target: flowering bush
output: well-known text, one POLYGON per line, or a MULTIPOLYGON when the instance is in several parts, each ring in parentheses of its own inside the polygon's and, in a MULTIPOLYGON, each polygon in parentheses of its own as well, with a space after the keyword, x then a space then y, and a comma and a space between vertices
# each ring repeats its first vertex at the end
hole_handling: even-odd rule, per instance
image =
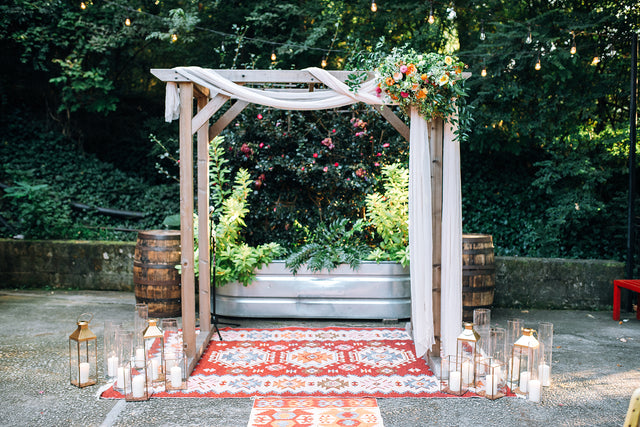
POLYGON ((452 56, 434 53, 420 54, 411 49, 395 48, 390 55, 386 56, 376 70, 376 79, 378 83, 376 90, 379 96, 385 96, 390 98, 391 103, 396 103, 407 113, 410 106, 416 106, 423 117, 428 118, 446 118, 455 112, 454 99, 467 95, 464 89, 462 74, 465 64, 452 56))

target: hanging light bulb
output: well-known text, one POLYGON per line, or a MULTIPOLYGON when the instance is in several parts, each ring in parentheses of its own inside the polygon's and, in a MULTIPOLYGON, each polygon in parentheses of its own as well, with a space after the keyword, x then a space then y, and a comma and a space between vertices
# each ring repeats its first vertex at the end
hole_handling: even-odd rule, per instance
POLYGON ((85 10, 87 7, 85 3, 83 2, 80 3, 80 8, 83 10, 85 10))
POLYGON ((540 70, 541 68, 541 64, 540 57, 538 57, 538 59, 535 65, 535 70, 540 70))
POLYGON ((599 56, 596 54, 593 58, 591 62, 592 67, 593 66, 597 66, 595 65, 599 64, 600 60, 599 56))
POLYGON ((430 4, 430 10, 429 14, 428 21, 429 24, 433 24, 435 22, 435 18, 433 12, 433 1, 431 1, 430 4))
POLYGON ((376 12, 377 10, 377 5, 375 1, 376 0, 373 0, 371 4, 371 10, 372 12, 376 12))
POLYGON ((482 77, 486 77, 487 73, 486 67, 483 66, 482 70, 481 71, 481 75, 482 77))
POLYGON ((125 21, 125 26, 131 26, 131 20, 128 18, 126 18, 125 21))
POLYGON ((271 58, 270 56, 272 62, 275 62, 277 58, 275 52, 276 51, 272 51, 271 56, 271 58))
POLYGON ((484 30, 484 26, 482 22, 480 32, 480 40, 483 41, 486 39, 486 35, 484 30))
POLYGON ((575 39, 575 34, 572 30, 571 35, 572 33, 572 44, 570 50, 570 54, 573 55, 577 52, 577 49, 575 39))
POLYGON ((322 68, 326 68, 327 64, 327 59, 325 58, 323 58, 321 62, 321 66, 322 68))
POLYGON ((172 34, 171 36, 171 40, 172 42, 176 42, 178 38, 177 34, 172 34))
POLYGON ((529 26, 528 35, 525 41, 527 45, 532 43, 532 36, 530 27, 529 26))

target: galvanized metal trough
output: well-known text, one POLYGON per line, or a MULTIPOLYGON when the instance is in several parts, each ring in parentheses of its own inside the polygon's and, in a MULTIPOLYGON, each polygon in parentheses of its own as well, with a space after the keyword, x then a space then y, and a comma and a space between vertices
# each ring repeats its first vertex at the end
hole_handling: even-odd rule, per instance
POLYGON ((222 316, 260 318, 317 318, 348 319, 405 319, 410 317, 411 309, 410 276, 409 270, 394 262, 364 262, 355 272, 347 265, 342 265, 330 272, 321 272, 315 273, 301 268, 295 276, 285 267, 284 261, 276 261, 258 270, 256 280, 246 287, 238 283, 231 283, 216 289, 215 308, 216 314, 222 316))

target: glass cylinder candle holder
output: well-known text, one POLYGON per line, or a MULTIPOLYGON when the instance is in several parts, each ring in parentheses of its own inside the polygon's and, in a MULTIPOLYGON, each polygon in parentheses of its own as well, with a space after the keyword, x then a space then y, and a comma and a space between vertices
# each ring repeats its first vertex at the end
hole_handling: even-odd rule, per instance
POLYGON ((507 355, 506 344, 506 331, 504 328, 496 327, 491 327, 489 333, 489 356, 495 361, 499 361, 506 364, 508 359, 507 355))
POLYGON ((166 355, 165 360, 165 391, 186 390, 187 388, 188 377, 187 364, 187 359, 185 353, 182 351, 169 354, 166 355))
POLYGON ((542 386, 541 381, 540 381, 538 369, 535 369, 536 366, 539 366, 540 354, 539 352, 535 352, 535 357, 532 369, 529 373, 527 388, 527 398, 531 401, 537 403, 541 402, 542 386))
POLYGON ((144 401, 149 400, 150 394, 147 379, 147 371, 146 366, 141 369, 138 368, 135 361, 130 361, 125 366, 125 372, 124 385, 125 383, 124 393, 126 401, 144 401))
POLYGON ((441 358, 441 376, 440 380, 441 390, 443 393, 461 396, 465 394, 468 390, 462 380, 462 362, 455 356, 446 356, 441 358))
POLYGON ((524 320, 517 318, 507 319, 507 324, 505 342, 506 340, 505 346, 506 356, 508 356, 507 365, 508 372, 507 381, 509 385, 513 388, 515 383, 516 385, 519 378, 520 368, 512 358, 513 346, 520 336, 521 336, 524 325, 524 320))
POLYGON ((121 326, 121 324, 113 321, 105 321, 103 344, 103 350, 104 376, 107 381, 112 381, 116 379, 119 357, 117 348, 117 340, 116 336, 118 330, 121 326))
POLYGON ((487 308, 479 308, 473 310, 473 326, 474 330, 478 333, 480 337, 479 342, 479 354, 485 357, 489 357, 489 338, 491 315, 491 310, 487 308))
POLYGON ((97 384, 98 373, 97 364, 97 337, 89 328, 89 324, 93 317, 90 313, 82 313, 77 320, 77 328, 69 337, 69 378, 71 384, 81 388, 97 384), (88 320, 85 319, 90 316, 88 320))
POLYGON ((479 361, 478 343, 479 337, 478 333, 473 328, 473 323, 464 323, 464 329, 457 339, 456 358, 461 364, 462 383, 468 388, 475 387, 476 383, 476 365, 479 361))
POLYGON ((479 389, 478 394, 487 398, 493 400, 506 396, 506 364, 498 359, 488 358, 484 360, 485 368, 482 372, 486 373, 480 378, 481 386, 479 389))
POLYGON ((125 381, 128 370, 127 366, 132 360, 134 348, 134 336, 135 334, 133 330, 127 330, 119 328, 116 333, 117 358, 117 362, 115 382, 113 388, 124 395, 125 387, 125 381))
POLYGON ((140 370, 145 366, 145 355, 143 334, 148 324, 148 305, 145 303, 139 303, 135 305, 134 322, 134 345, 135 351, 134 356, 134 360, 140 370))
POLYGON ((538 374, 542 387, 547 387, 551 385, 552 347, 553 349, 553 324, 548 322, 540 322, 538 325, 538 339, 540 343, 540 362, 538 368, 538 374))
POLYGON ((161 328, 164 334, 165 355, 172 354, 178 352, 182 352, 184 348, 183 345, 183 340, 182 333, 178 327, 177 320, 172 318, 161 319, 161 328))
POLYGON ((515 383, 516 391, 522 394, 527 394, 529 382, 531 378, 537 378, 537 363, 539 352, 539 343, 534 335, 535 331, 524 327, 522 336, 514 343, 511 361, 512 365, 511 369, 512 373, 519 373, 517 382, 515 383))

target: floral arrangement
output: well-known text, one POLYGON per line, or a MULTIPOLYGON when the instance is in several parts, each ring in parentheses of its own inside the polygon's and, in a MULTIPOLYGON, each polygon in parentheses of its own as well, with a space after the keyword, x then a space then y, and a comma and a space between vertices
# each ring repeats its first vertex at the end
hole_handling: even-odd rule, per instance
POLYGON ((385 96, 390 98, 392 103, 399 104, 406 114, 411 106, 416 106, 423 117, 428 118, 446 118, 455 112, 454 99, 466 96, 462 75, 465 64, 453 56, 435 53, 419 54, 412 49, 394 48, 389 56, 385 57, 375 71, 377 84, 376 91, 379 96, 385 96))

